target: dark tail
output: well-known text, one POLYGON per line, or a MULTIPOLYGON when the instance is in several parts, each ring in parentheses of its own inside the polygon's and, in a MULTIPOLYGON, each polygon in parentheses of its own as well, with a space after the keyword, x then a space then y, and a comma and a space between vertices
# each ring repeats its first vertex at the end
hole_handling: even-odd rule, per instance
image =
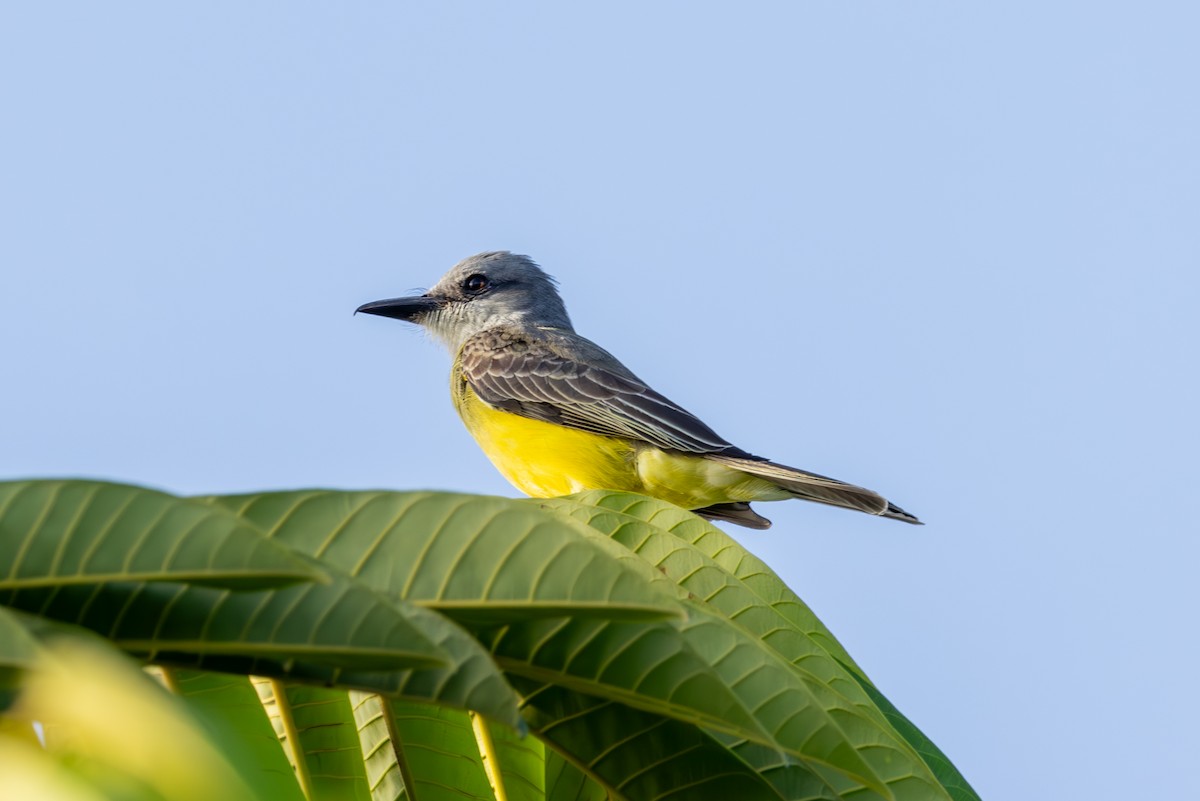
MULTIPOLYGON (((767 461, 712 454, 704 457, 772 482, 797 498, 856 510, 871 514, 899 520, 912 524, 922 525, 921 521, 873 491, 813 473, 767 461)), ((731 517, 722 517, 733 522, 742 522, 731 517)))

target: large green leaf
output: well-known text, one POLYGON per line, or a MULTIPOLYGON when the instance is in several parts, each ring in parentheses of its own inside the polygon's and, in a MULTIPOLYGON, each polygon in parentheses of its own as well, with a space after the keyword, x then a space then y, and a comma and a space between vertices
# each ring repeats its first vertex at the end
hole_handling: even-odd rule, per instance
MULTIPOLYGON (((563 511, 614 537, 656 564, 684 586, 687 574, 662 558, 676 549, 671 543, 652 546, 650 550, 636 543, 642 539, 644 530, 617 535, 633 520, 649 524, 654 531, 666 532, 692 546, 694 551, 734 579, 790 624, 787 628, 800 631, 838 661, 859 675, 866 676, 839 642, 810 609, 778 576, 767 564, 748 551, 736 540, 718 527, 688 511, 661 500, 633 493, 597 490, 536 503, 554 506, 560 503, 563 511), (603 512, 613 512, 613 517, 604 516, 603 512)), ((708 591, 713 595, 725 590, 718 584, 708 591)), ((705 601, 713 601, 712 597, 701 594, 705 601)))
MULTIPOLYGON (((895 735, 889 741, 865 752, 872 765, 899 796, 926 797, 935 782, 958 801, 978 798, 942 753, 878 692, 809 608, 765 565, 724 532, 692 514, 658 500, 627 493, 593 491, 566 498, 538 502, 555 506, 615 538, 648 560, 698 598, 765 641, 812 681, 822 684, 835 693, 834 702, 850 705, 895 735), (912 764, 914 755, 925 764, 912 764)), ((748 743, 743 749, 766 775, 781 776, 792 769, 774 765, 775 757, 748 743)))
MULTIPOLYGON (((345 686, 360 686, 373 682, 390 696, 426 703, 434 703, 460 709, 480 712, 510 727, 524 730, 525 724, 519 713, 519 698, 489 654, 468 632, 449 619, 433 611, 414 606, 405 606, 410 618, 421 630, 450 660, 446 667, 389 671, 385 674, 362 676, 359 672, 343 673, 338 682, 345 686)), ((265 703, 274 704, 273 697, 263 699, 265 703)))
POLYGON ((512 675, 556 685, 746 739, 788 753, 846 793, 862 785, 888 795, 880 779, 854 746, 868 747, 877 741, 876 732, 820 696, 822 688, 809 686, 780 656, 738 627, 698 607, 688 607, 686 621, 645 624, 582 620, 545 621, 509 626, 488 641, 500 665, 512 675))
POLYGON ((39 658, 41 649, 34 634, 29 631, 18 615, 0 605, 0 670, 21 670, 33 668, 39 658))
POLYGON ((204 502, 229 508, 279 542, 347 572, 375 588, 427 606, 468 624, 480 625, 568 615, 628 619, 657 619, 679 615, 673 587, 653 580, 650 568, 627 552, 597 538, 593 530, 566 517, 547 513, 515 500, 429 492, 338 492, 318 490, 207 498, 204 502))
MULTIPOLYGON (((393 588, 412 597, 430 596, 442 605, 452 587, 455 600, 475 605, 494 587, 509 583, 504 573, 496 570, 522 561, 512 555, 529 548, 524 534, 552 527, 569 535, 568 545, 594 543, 555 517, 526 509, 524 517, 514 515, 511 502, 421 494, 416 498, 396 494, 341 494, 316 492, 224 499, 229 505, 278 538, 367 577, 377 563, 384 572, 376 586, 393 588), (447 522, 457 514, 479 524, 494 542, 480 544, 483 535, 461 538, 446 549, 441 541, 471 527, 447 522), (431 572, 440 577, 436 588, 424 588, 418 567, 445 564, 434 552, 450 554, 448 570, 431 572), (379 535, 404 530, 400 524, 415 505, 431 507, 413 519, 426 522, 404 538, 379 535), (387 551, 415 552, 415 560, 381 559, 387 551), (472 574, 474 583, 454 579, 454 571, 472 574), (364 539, 372 558, 368 563, 363 552, 364 539), (430 518, 438 523, 431 534, 430 518)), ((506 639, 506 667, 543 677, 549 675, 573 683, 576 689, 602 695, 614 693, 625 702, 701 722, 766 743, 778 743, 743 706, 737 695, 724 686, 713 666, 696 657, 679 630, 663 625, 612 624, 578 621, 579 628, 556 629, 565 648, 585 647, 590 656, 585 660, 572 659, 571 670, 553 663, 554 649, 541 649, 541 663, 533 664, 523 657, 534 643, 519 643, 514 635, 506 639), (609 652, 629 655, 614 671, 601 675, 595 662, 609 652), (638 654, 650 653, 655 663, 649 672, 636 663, 638 654), (653 681, 641 682, 641 672, 654 673, 653 681)), ((806 758, 824 759, 871 784, 871 773, 851 751, 805 754, 806 758)), ((546 630, 526 629, 525 633, 540 638, 546 630)), ((550 609, 563 612, 563 601, 556 599, 550 609)), ((531 551, 539 560, 544 559, 544 547, 531 551)), ((544 569, 533 570, 535 588, 544 569)), ((584 565, 596 562, 594 547, 584 565)), ((610 558, 600 563, 624 563, 610 558)), ((512 603, 510 593, 500 603, 512 603)))
POLYGON ((445 667, 393 670, 378 675, 364 674, 360 671, 340 674, 339 683, 345 686, 370 686, 391 696, 426 703, 435 703, 460 709, 480 712, 508 726, 523 730, 525 725, 518 708, 520 700, 490 655, 469 632, 450 619, 432 610, 405 603, 405 614, 447 658, 448 663, 445 667))
POLYGON ((442 666, 447 658, 409 618, 410 608, 345 577, 333 576, 324 584, 309 584, 273 590, 238 592, 160 583, 112 583, 95 586, 42 587, 14 592, 8 602, 12 607, 94 630, 136 656, 174 666, 281 677, 308 682, 342 684, 390 692, 400 685, 396 670, 407 667, 442 666))
POLYGON ((499 786, 498 798, 502 792, 505 801, 545 801, 545 755, 542 742, 533 736, 523 736, 512 728, 477 715, 472 718, 479 741, 481 727, 491 747, 485 754, 485 765, 491 765, 490 769, 499 786))
POLYGON ((748 768, 770 784, 781 799, 789 801, 838 801, 844 798, 876 798, 878 794, 866 790, 850 795, 844 795, 838 786, 844 783, 835 778, 832 782, 827 777, 815 772, 795 758, 752 742, 736 739, 722 733, 709 730, 708 734, 735 756, 748 768))
POLYGON ((512 625, 484 637, 498 664, 509 674, 561 686, 700 725, 711 725, 756 741, 770 743, 771 737, 707 660, 695 650, 679 627, 665 623, 647 624, 592 620, 561 619, 512 625))
POLYGON ((372 801, 407 801, 411 798, 407 788, 412 779, 399 738, 393 735, 394 723, 388 714, 382 698, 378 694, 350 691, 348 695, 351 703, 359 733, 360 743, 372 801))
POLYGON ((593 492, 565 499, 522 501, 431 493, 313 491, 185 500, 135 488, 66 481, 48 496, 36 482, 16 491, 0 483, 0 553, 15 564, 6 579, 0 566, 0 603, 99 630, 133 653, 169 664, 270 675, 280 682, 318 683, 375 690, 388 696, 334 693, 277 682, 281 730, 296 756, 309 797, 428 800, 490 797, 485 765, 510 801, 540 797, 650 801, 721 797, 777 799, 977 799, 944 755, 883 698, 808 608, 770 570, 717 528, 669 504, 625 493, 593 492), (307 572, 277 576, 225 539, 181 530, 199 512, 198 532, 233 526, 249 541, 267 544, 307 572), (524 694, 524 713, 538 741, 491 723, 472 729, 468 708, 510 725, 521 725, 513 685, 524 694), (163 511, 156 519, 106 506, 114 489, 132 495, 129 509, 156 502, 163 511), (179 553, 212 557, 181 561, 150 546, 171 540, 179 553), (99 558, 88 549, 125 548, 126 561, 99 558), (56 513, 62 497, 75 516, 56 513))
POLYGON ((304 796, 256 691, 248 677, 183 670, 167 670, 164 674, 168 687, 187 702, 189 706, 207 720, 216 720, 226 726, 226 733, 236 731, 238 748, 232 753, 243 773, 256 776, 260 793, 275 801, 304 801, 304 796))
POLYGON ((2 726, 2 715, 15 699, 23 672, 35 667, 41 656, 41 649, 34 634, 26 626, 19 615, 0 605, 0 726, 2 726))
POLYGON ((863 678, 863 686, 865 690, 884 713, 891 724, 914 748, 930 768, 938 780, 955 801, 980 801, 978 794, 938 747, 873 686, 863 678))
POLYGON ((318 565, 298 558, 286 548, 266 539, 254 527, 221 509, 134 486, 78 480, 0 482, 0 591, 75 583, 91 585, 106 581, 176 581, 234 589, 273 587, 304 581, 323 580, 318 565))
POLYGON ((767 744, 786 753, 824 780, 842 796, 869 789, 886 798, 892 793, 868 756, 889 743, 884 731, 849 707, 823 685, 797 673, 789 663, 759 639, 719 615, 702 608, 693 610, 683 630, 693 648, 710 662, 773 739, 767 744))
POLYGON ((284 723, 287 741, 298 767, 309 801, 368 801, 371 797, 353 709, 346 691, 293 685, 285 686, 278 682, 273 682, 276 707, 284 723))
MULTIPOLYGON (((526 698, 525 713, 536 736, 547 744, 547 754, 556 751, 587 777, 583 782, 561 765, 555 777, 547 776, 547 786, 554 799, 565 798, 571 785, 577 788, 578 797, 590 801, 605 797, 635 801, 655 801, 666 797, 676 801, 704 801, 727 798, 742 801, 779 801, 780 797, 762 777, 697 726, 600 698, 567 690, 560 686, 518 678, 513 681, 526 698)), ((547 756, 547 766, 555 765, 547 756)))
POLYGON ((578 496, 545 500, 538 503, 566 512, 631 549, 688 592, 691 597, 755 635, 807 675, 839 692, 847 701, 883 722, 882 716, 840 660, 845 652, 825 631, 819 620, 796 598, 786 598, 790 592, 778 578, 768 600, 758 591, 765 585, 762 563, 753 566, 752 574, 760 579, 755 587, 730 572, 709 553, 723 554, 727 565, 734 560, 743 568, 757 560, 733 540, 722 541, 723 532, 707 533, 707 550, 656 524, 627 513, 597 505, 594 501, 638 503, 643 497, 623 493, 591 492, 578 496))
POLYGON ((469 713, 444 707, 383 698, 357 695, 353 699, 375 801, 392 801, 401 797, 413 801, 458 801, 493 798, 478 748, 469 713))
POLYGON ((419 623, 423 632, 450 658, 448 667, 406 670, 397 673, 398 683, 390 695, 478 712, 513 729, 524 731, 525 725, 518 708, 521 701, 489 654, 471 634, 454 622, 433 611, 413 606, 413 619, 419 623))
POLYGON ((574 763, 569 761, 557 751, 547 747, 545 751, 545 773, 546 801, 611 801, 609 794, 605 788, 574 763))

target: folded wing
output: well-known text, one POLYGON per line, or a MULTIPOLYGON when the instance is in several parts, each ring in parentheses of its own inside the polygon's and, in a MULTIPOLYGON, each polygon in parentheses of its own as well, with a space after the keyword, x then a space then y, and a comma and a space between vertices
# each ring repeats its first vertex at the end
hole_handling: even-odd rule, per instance
POLYGON ((549 339, 532 341, 509 332, 487 331, 464 344, 460 364, 461 372, 479 397, 491 406, 528 417, 600 434, 645 442, 663 449, 698 454, 719 453, 754 458, 723 439, 699 419, 649 387, 604 350, 581 337, 559 333, 549 339))

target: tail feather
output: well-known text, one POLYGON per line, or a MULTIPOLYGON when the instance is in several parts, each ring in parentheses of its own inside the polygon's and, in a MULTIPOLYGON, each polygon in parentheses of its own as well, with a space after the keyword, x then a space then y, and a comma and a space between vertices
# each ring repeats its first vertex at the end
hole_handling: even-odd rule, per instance
POLYGON ((763 460, 713 454, 706 458, 772 482, 797 498, 851 509, 915 524, 922 524, 918 519, 871 490, 817 474, 763 460))
POLYGON ((923 525, 925 524, 914 515, 889 502, 887 508, 882 516, 916 525, 923 525))

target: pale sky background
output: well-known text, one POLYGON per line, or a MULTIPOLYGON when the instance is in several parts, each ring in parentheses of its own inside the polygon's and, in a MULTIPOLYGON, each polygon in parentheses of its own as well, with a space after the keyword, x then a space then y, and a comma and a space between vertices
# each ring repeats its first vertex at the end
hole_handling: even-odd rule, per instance
POLYGON ((447 398, 447 354, 403 323, 350 314, 359 304, 430 285, 459 258, 490 248, 530 254, 558 279, 577 328, 742 448, 879 490, 929 522, 923 529, 800 502, 764 505, 772 531, 730 530, 812 605, 887 695, 944 749, 985 799, 1199 798, 1196 612, 1200 610, 1197 490, 1200 221, 1200 15, 1194 3, 558 3, 22 3, 0 9, 0 327, 5 356, 0 404, 0 477, 87 475, 194 493, 310 486, 428 488, 514 495, 462 429, 447 398))

